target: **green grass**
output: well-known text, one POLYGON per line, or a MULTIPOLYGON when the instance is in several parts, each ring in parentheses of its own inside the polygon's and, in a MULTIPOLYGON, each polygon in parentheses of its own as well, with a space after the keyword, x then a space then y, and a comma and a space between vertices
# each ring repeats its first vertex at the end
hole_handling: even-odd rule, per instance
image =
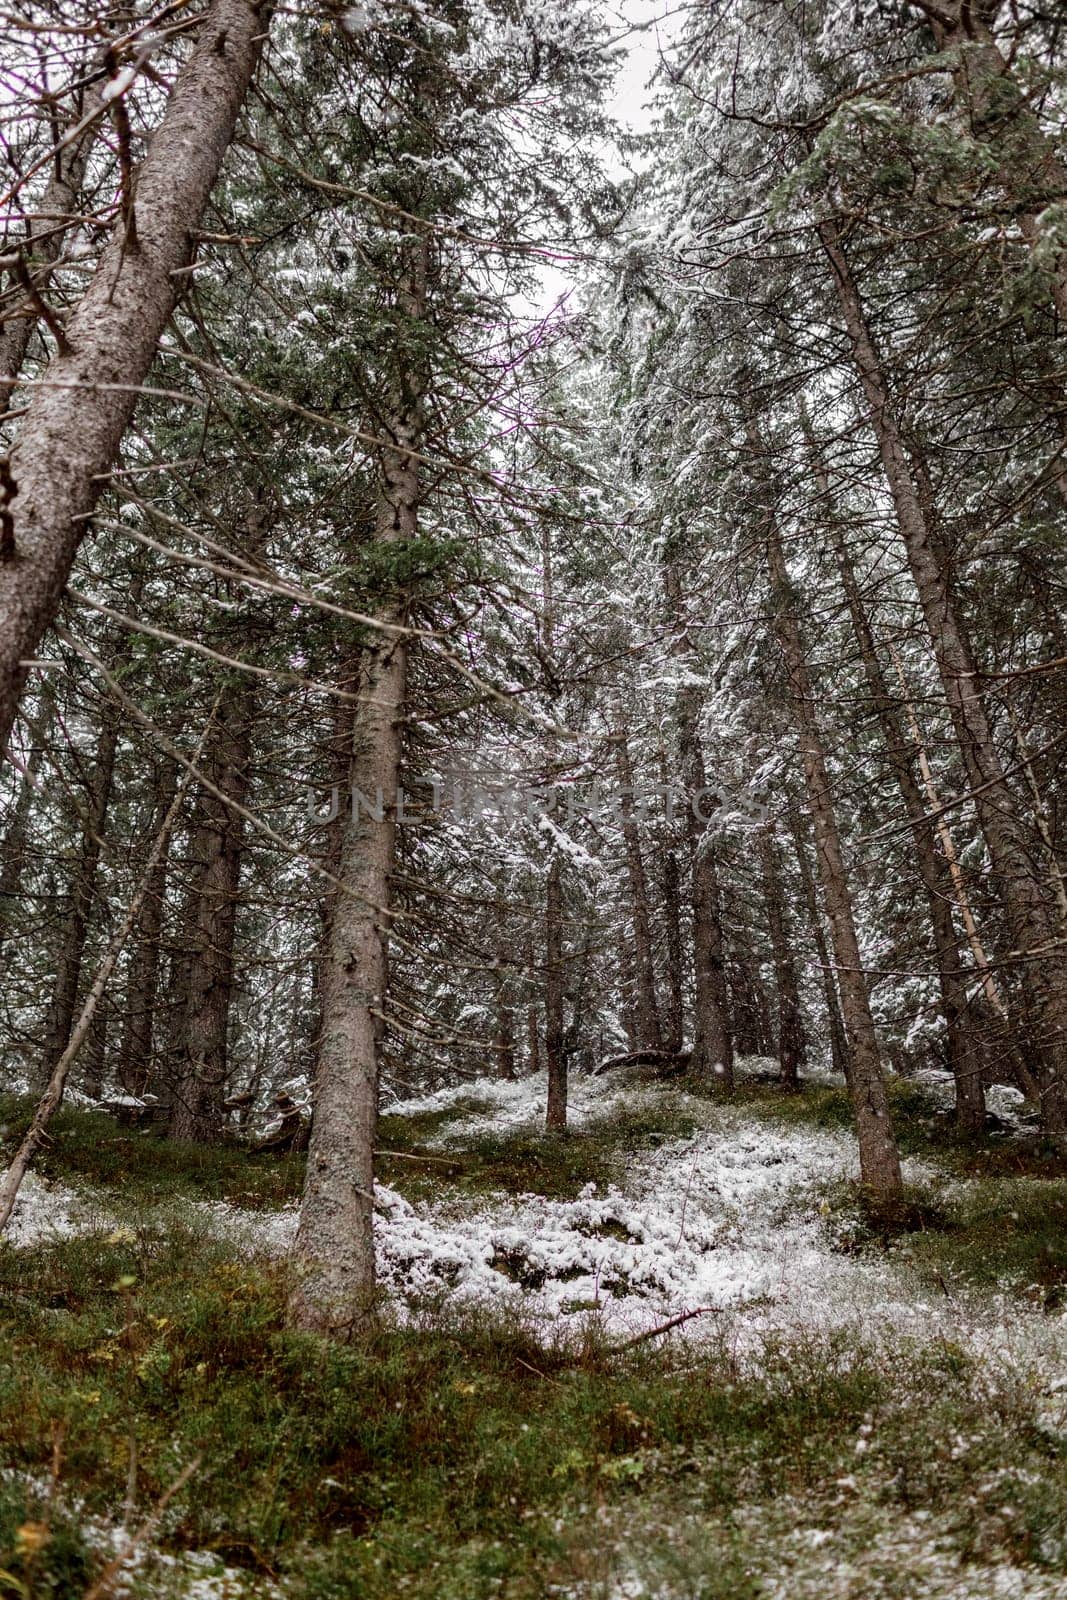
POLYGON ((451 1124, 475 1117, 491 1115, 494 1108, 492 1100, 470 1094, 456 1098, 443 1108, 433 1111, 402 1115, 384 1112, 379 1119, 379 1144, 404 1151, 420 1149, 438 1140, 451 1124))
MULTIPOLYGON (((305 1160, 302 1156, 254 1157, 236 1143, 208 1146, 173 1141, 152 1130, 125 1129, 106 1114, 64 1106, 50 1124, 47 1140, 35 1158, 35 1169, 46 1177, 80 1181, 104 1188, 119 1188, 130 1201, 155 1202, 184 1195, 203 1200, 227 1200, 250 1209, 280 1206, 300 1195, 305 1160)), ((27 1128, 33 1109, 32 1100, 0 1095, 0 1155, 9 1156, 27 1128)))
MULTIPOLYGON (((548 1137, 538 1125, 476 1132, 451 1148, 438 1142, 451 1123, 492 1110, 490 1103, 471 1095, 439 1111, 409 1116, 383 1115, 379 1121, 377 1170, 381 1180, 412 1198, 438 1195, 443 1181, 458 1193, 501 1191, 514 1194, 532 1192, 555 1198, 572 1198, 590 1181, 601 1188, 623 1177, 628 1152, 692 1133, 698 1121, 667 1091, 584 1127, 548 1137)), ((153 1203, 185 1196, 201 1200, 226 1200, 249 1209, 280 1206, 300 1196, 305 1162, 303 1156, 253 1156, 237 1143, 209 1147, 172 1141, 151 1130, 124 1129, 106 1114, 66 1107, 56 1117, 34 1166, 43 1176, 119 1190, 128 1203, 153 1203)), ((0 1096, 0 1154, 9 1155, 29 1123, 32 1102, 0 1096)))
MULTIPOLYGON (((962 1136, 921 1087, 897 1080, 890 1087, 890 1102, 902 1154, 934 1161, 954 1182, 909 1187, 901 1201, 880 1204, 844 1185, 829 1194, 829 1230, 838 1247, 846 1251, 889 1250, 912 1263, 939 1292, 951 1293, 954 1286, 1010 1290, 1054 1311, 1067 1302, 1067 1164, 1061 1150, 1035 1136, 962 1136)), ((837 1087, 810 1086, 800 1095, 784 1096, 762 1085, 743 1085, 737 1099, 767 1121, 848 1130, 853 1123, 846 1090, 837 1087)))
POLYGON ((940 1200, 940 1221, 896 1241, 893 1249, 946 1289, 961 1283, 984 1289, 1003 1288, 1022 1295, 1053 1313, 1067 1305, 1067 1180, 984 1179, 951 1191, 940 1200))
POLYGON ((426 1117, 381 1117, 377 1142, 382 1150, 403 1152, 400 1157, 381 1154, 376 1167, 382 1180, 413 1198, 439 1193, 442 1178, 458 1193, 482 1192, 535 1193, 551 1198, 572 1199, 589 1182, 601 1189, 624 1178, 626 1157, 635 1150, 648 1149, 667 1140, 689 1136, 700 1122, 677 1098, 666 1091, 577 1128, 549 1136, 538 1124, 509 1129, 476 1131, 450 1147, 431 1142, 458 1113, 452 1109, 426 1117))
POLYGON ((0 1479, 0 1568, 38 1594, 73 1600, 97 1566, 91 1519, 113 1517, 125 1497, 134 1438, 139 1512, 143 1515, 195 1457, 201 1465, 164 1513, 159 1537, 165 1548, 209 1550, 300 1600, 392 1600, 398 1593, 439 1600, 542 1596, 640 1568, 658 1583, 673 1571, 679 1595, 762 1595, 780 1549, 751 1513, 790 1498, 844 1537, 859 1508, 882 1527, 932 1501, 949 1519, 945 1537, 962 1558, 1030 1560, 1062 1572, 1067 1483, 1064 1453, 1027 1385, 976 1377, 966 1353, 953 1346, 869 1348, 843 1337, 767 1346, 755 1369, 741 1371, 727 1342, 694 1355, 641 1349, 613 1357, 591 1331, 573 1343, 540 1339, 521 1324, 476 1315, 387 1327, 365 1348, 332 1348, 285 1330, 285 1278, 172 1226, 165 1237, 143 1230, 54 1242, 27 1252, 0 1247, 0 1429, 4 1464, 18 1474, 0 1479), (998 1480, 998 1498, 975 1503, 974 1485, 998 1480), (26 1532, 45 1525, 50 1537, 28 1552, 26 1532))
MULTIPOLYGON (((921 1085, 897 1078, 888 1084, 890 1107, 899 1146, 902 1155, 933 1159, 960 1176, 1067 1178, 1067 1157, 1061 1147, 1036 1133, 1019 1135, 996 1132, 970 1136, 958 1131, 951 1118, 921 1085)), ((736 1090, 735 1103, 751 1110, 756 1116, 781 1124, 852 1130, 853 1118, 847 1090, 839 1085, 806 1084, 799 1094, 785 1094, 775 1085, 742 1081, 736 1090)))

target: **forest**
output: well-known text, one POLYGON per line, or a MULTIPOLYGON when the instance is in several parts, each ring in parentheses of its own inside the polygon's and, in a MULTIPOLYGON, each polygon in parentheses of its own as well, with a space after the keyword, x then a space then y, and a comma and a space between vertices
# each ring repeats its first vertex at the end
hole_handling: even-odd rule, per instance
POLYGON ((1067 11, 1039 0, 0 0, 0 1595, 25 1600, 395 1600, 1056 1600, 1067 1584, 1067 11))

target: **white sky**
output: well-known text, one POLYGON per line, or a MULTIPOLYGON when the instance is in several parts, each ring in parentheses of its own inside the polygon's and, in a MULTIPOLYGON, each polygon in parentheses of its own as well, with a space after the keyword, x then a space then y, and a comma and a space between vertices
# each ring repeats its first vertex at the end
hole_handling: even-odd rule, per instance
MULTIPOLYGON (((682 0, 605 0, 604 12, 614 38, 626 44, 627 56, 616 77, 615 90, 609 104, 611 114, 626 132, 643 133, 652 126, 649 82, 658 64, 660 48, 668 46, 686 5, 682 0)), ((528 302, 528 314, 537 319, 549 313, 571 286, 569 276, 546 262, 540 270, 541 292, 528 302)), ((621 178, 628 168, 608 154, 608 169, 621 178)))
POLYGON ((657 66, 659 45, 668 46, 673 36, 682 8, 671 0, 610 0, 605 9, 614 35, 619 36, 632 29, 625 41, 629 56, 619 73, 611 106, 612 113, 623 126, 633 132, 645 132, 651 123, 647 83, 657 66))

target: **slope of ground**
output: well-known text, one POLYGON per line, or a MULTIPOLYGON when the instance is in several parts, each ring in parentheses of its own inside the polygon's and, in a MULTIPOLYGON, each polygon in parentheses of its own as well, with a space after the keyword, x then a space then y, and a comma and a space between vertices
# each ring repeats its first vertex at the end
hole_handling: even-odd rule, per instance
POLYGON ((207 1597, 251 1591, 318 1600, 410 1594, 464 1600, 493 1595, 608 1600, 702 1596, 1050 1597, 1063 1592, 1067 1562, 1067 1326, 1058 1305, 1059 1261, 1044 1239, 1058 1224, 1063 1178, 971 1176, 972 1153, 941 1145, 934 1084, 927 1133, 914 1139, 907 1215, 872 1220, 853 1191, 855 1155, 833 1085, 787 1101, 755 1076, 730 1106, 692 1092, 593 1078, 574 1083, 572 1135, 549 1142, 539 1130, 543 1082, 484 1083, 391 1107, 383 1122, 378 1231, 384 1330, 373 1350, 328 1351, 284 1331, 285 1251, 295 1222, 289 1183, 235 1152, 153 1173, 146 1145, 119 1159, 131 1136, 75 1117, 61 1125, 47 1167, 25 1185, 10 1243, 0 1249, 0 1435, 0 1592, 81 1597, 127 1536, 189 1472, 114 1583, 134 1593, 207 1597))

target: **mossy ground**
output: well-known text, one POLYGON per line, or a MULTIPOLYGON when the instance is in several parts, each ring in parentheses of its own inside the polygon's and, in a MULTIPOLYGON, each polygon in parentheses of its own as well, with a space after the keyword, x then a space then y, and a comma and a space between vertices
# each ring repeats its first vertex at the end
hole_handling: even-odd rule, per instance
POLYGON ((538 1126, 526 1125, 502 1129, 480 1128, 457 1141, 436 1142, 452 1123, 489 1108, 483 1103, 458 1102, 445 1111, 410 1117, 384 1115, 380 1120, 378 1142, 382 1149, 377 1166, 382 1179, 412 1198, 439 1193, 442 1180, 459 1193, 495 1192, 540 1194, 553 1199, 571 1199, 588 1183, 601 1188, 624 1179, 626 1158, 634 1153, 692 1133, 701 1122, 680 1097, 666 1092, 660 1097, 641 1097, 640 1102, 551 1136, 538 1126))
MULTIPOLYGON (((118 1189, 132 1202, 152 1203, 182 1196, 205 1200, 226 1200, 250 1209, 278 1206, 298 1197, 303 1179, 303 1157, 254 1157, 237 1142, 215 1146, 198 1145, 169 1140, 155 1130, 124 1128, 104 1113, 64 1106, 50 1124, 47 1139, 35 1158, 34 1169, 46 1177, 118 1189)), ((10 1153, 29 1125, 34 1103, 24 1097, 0 1096, 0 1152, 10 1153)))
MULTIPOLYGON (((189 1152, 67 1112, 45 1161, 52 1175, 113 1187, 129 1225, 19 1250, 0 1243, 0 1595, 82 1597, 102 1565, 95 1520, 115 1522, 130 1491, 143 1517, 192 1460, 198 1467, 164 1512, 152 1544, 163 1551, 206 1550, 294 1600, 480 1600, 484 1597, 771 1597, 787 1572, 790 1594, 812 1598, 996 1593, 987 1567, 1015 1563, 1052 1597, 1067 1579, 1067 1415, 1026 1374, 995 1375, 955 1343, 865 1342, 844 1332, 773 1342, 739 1362, 725 1323, 719 1341, 611 1353, 594 1326, 559 1338, 485 1312, 391 1322, 365 1347, 333 1349, 285 1329, 285 1269, 252 1259, 182 1221, 181 1198, 229 1198, 260 1206, 285 1198, 291 1179, 232 1151, 189 1152), (837 1569, 854 1572, 853 1587, 835 1587, 837 1569), (138 1223, 137 1197, 155 1201, 138 1223)), ((948 1187, 919 1231, 868 1226, 853 1248, 909 1251, 921 1272, 954 1272, 980 1285, 1031 1274, 1036 1253, 1057 1248, 1063 1180, 983 1178, 948 1187)), ((564 1194, 616 1175, 625 1150, 689 1132, 693 1107, 669 1095, 550 1143, 528 1130, 473 1136, 446 1152, 458 1170, 435 1183, 564 1194)), ((428 1126, 383 1122, 383 1147, 425 1147, 464 1107, 428 1126)), ((807 1097, 767 1097, 744 1113, 799 1119, 807 1097)), ((133 1584, 178 1595, 181 1579, 147 1565, 133 1584)), ((832 1127, 839 1101, 813 1090, 806 1115, 832 1127)))
MULTIPOLYGON (((958 1132, 950 1113, 919 1083, 899 1078, 889 1084, 890 1111, 902 1155, 933 1159, 959 1177, 1010 1177, 1067 1178, 1067 1160, 1062 1147, 1043 1139, 1039 1133, 1019 1133, 993 1129, 978 1136, 958 1132)), ((854 1121, 846 1088, 819 1083, 805 1085, 799 1094, 786 1094, 774 1083, 741 1081, 732 1101, 779 1125, 795 1125, 850 1130, 854 1121)))
MULTIPOLYGON (((916 1265, 926 1278, 951 1294, 953 1286, 1007 1289, 1056 1310, 1067 1300, 1067 1162, 1061 1149, 1036 1135, 993 1131, 983 1136, 963 1135, 922 1088, 899 1080, 890 1087, 891 1108, 902 1154, 937 1164, 938 1179, 909 1187, 903 1201, 884 1205, 843 1186, 828 1196, 835 1239, 846 1249, 889 1249, 916 1265)), ((748 1084, 739 1089, 739 1103, 776 1125, 805 1125, 831 1129, 851 1127, 851 1112, 844 1088, 811 1085, 798 1095, 784 1095, 772 1086, 748 1084)))
POLYGON ((641 1350, 613 1357, 597 1339, 555 1344, 517 1324, 477 1316, 390 1327, 362 1349, 330 1348, 285 1330, 283 1277, 174 1227, 166 1238, 115 1234, 0 1252, 0 1310, 6 1330, 0 1365, 0 1428, 9 1475, 0 1494, 0 1567, 37 1595, 81 1596, 99 1562, 83 1530, 124 1504, 135 1440, 137 1505, 146 1512, 192 1459, 201 1464, 165 1513, 159 1538, 165 1548, 206 1550, 297 1597, 380 1600, 399 1594, 461 1598, 611 1592, 587 1586, 635 1566, 653 1579, 700 1577, 680 1594, 763 1594, 773 1542, 762 1541, 752 1509, 788 1497, 835 1538, 849 1539, 857 1515, 889 1522, 935 1504, 961 1560, 1016 1561, 1064 1572, 1067 1480, 1063 1443, 1025 1383, 991 1383, 956 1346, 869 1348, 843 1337, 767 1346, 757 1367, 739 1368, 725 1343, 694 1356, 641 1350), (682 1534, 657 1552, 632 1532, 671 1515, 682 1534), (24 1529, 48 1525, 49 1539, 28 1553, 24 1529), (998 1488, 974 1504, 977 1482, 998 1488))

